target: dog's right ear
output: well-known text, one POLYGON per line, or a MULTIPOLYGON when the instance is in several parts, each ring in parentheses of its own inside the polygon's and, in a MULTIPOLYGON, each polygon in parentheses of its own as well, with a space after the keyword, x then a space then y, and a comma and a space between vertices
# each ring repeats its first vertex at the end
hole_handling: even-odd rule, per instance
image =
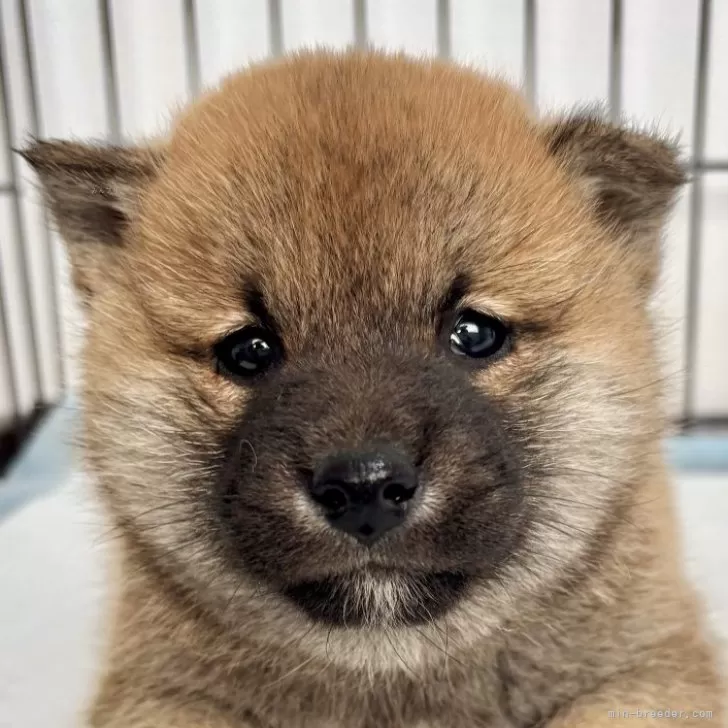
POLYGON ((38 174, 45 196, 46 203, 67 246, 72 267, 74 284, 84 298, 90 298, 104 280, 104 273, 120 246, 125 245, 125 234, 136 213, 145 189, 156 176, 164 155, 161 148, 141 147, 97 146, 65 141, 37 141, 19 153, 38 174))

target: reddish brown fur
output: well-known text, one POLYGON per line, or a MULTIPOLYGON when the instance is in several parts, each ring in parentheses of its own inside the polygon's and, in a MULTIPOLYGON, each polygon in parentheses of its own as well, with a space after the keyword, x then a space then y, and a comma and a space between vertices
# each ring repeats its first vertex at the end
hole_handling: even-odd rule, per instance
MULTIPOLYGON (((669 144, 592 119, 540 124, 509 87, 447 64, 376 55, 301 55, 233 76, 177 119, 169 144, 137 152, 39 144, 26 153, 39 171, 91 306, 85 361, 85 453, 107 507, 122 534, 120 591, 109 658, 90 721, 95 728, 288 727, 627 726, 635 721, 608 718, 608 710, 680 708, 720 711, 717 678, 697 607, 682 577, 660 443, 663 428, 651 329, 644 301, 655 272, 659 232, 682 176, 669 144), (559 470, 545 477, 559 510, 568 534, 546 530, 532 542, 525 566, 497 587, 483 587, 440 624, 363 637, 310 627, 294 609, 259 602, 251 583, 233 592, 231 577, 210 549, 194 552, 171 519, 158 514, 202 468, 195 447, 213 454, 248 402, 247 390, 216 375, 210 363, 210 348, 222 335, 247 323, 240 281, 255 278, 284 329, 290 358, 304 357, 311 339, 340 328, 356 352, 359 334, 350 322, 413 315, 462 268, 472 282, 468 301, 524 327, 512 354, 474 376, 478 387, 534 419, 534 459, 546 454, 559 470), (200 587, 199 572, 220 578, 209 591, 200 587)), ((178 521, 191 505, 170 509, 178 521)), ((459 451, 440 465, 456 467, 459 451)), ((426 331, 411 334, 424 347, 426 331)))

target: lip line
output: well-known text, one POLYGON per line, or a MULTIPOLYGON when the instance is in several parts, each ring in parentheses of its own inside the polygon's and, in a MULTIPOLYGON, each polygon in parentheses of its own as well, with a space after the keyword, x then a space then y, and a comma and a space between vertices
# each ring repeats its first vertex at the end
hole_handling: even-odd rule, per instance
POLYGON ((345 578, 343 574, 339 576, 301 582, 289 585, 283 591, 284 596, 309 615, 312 619, 340 627, 349 628, 376 625, 381 619, 383 624, 411 625, 424 624, 444 613, 462 598, 468 587, 469 578, 465 573, 443 572, 421 573, 419 577, 426 589, 400 592, 401 599, 395 604, 389 600, 369 602, 355 599, 353 613, 348 607, 348 584, 337 583, 338 579, 345 578))
POLYGON ((345 582, 351 579, 362 576, 383 579, 411 579, 461 577, 467 577, 467 573, 463 570, 449 569, 423 569, 409 570, 385 564, 374 562, 355 567, 347 570, 310 576, 292 583, 297 584, 307 583, 311 584, 341 580, 345 582))

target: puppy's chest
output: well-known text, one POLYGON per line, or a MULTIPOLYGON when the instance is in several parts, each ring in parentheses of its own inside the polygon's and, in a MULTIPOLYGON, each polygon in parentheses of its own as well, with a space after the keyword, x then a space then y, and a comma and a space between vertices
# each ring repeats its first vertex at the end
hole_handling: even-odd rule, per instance
POLYGON ((526 660, 520 655, 501 655, 464 675, 440 675, 437 679, 419 680, 404 680, 395 685, 372 686, 364 692, 351 675, 345 679, 333 679, 317 685, 315 690, 283 692, 275 702, 258 703, 251 711, 260 718, 259 728, 536 728, 580 693, 586 678, 583 670, 575 672, 550 666, 547 660, 526 660))
POLYGON ((384 716, 380 714, 360 715, 351 714, 341 718, 322 719, 320 715, 307 717, 299 714, 298 719, 279 720, 274 723, 264 723, 256 724, 256 728, 289 728, 535 728, 536 723, 515 723, 501 713, 497 707, 478 710, 467 714, 454 705, 452 710, 446 713, 409 719, 407 717, 390 715, 384 716))
POLYGON ((584 661, 560 654, 559 646, 545 640, 539 650, 530 642, 527 650, 511 645, 506 649, 485 650, 471 663, 414 679, 411 675, 373 685, 361 675, 333 672, 290 686, 290 690, 281 690, 274 701, 254 699, 261 691, 245 690, 246 710, 259 717, 259 728, 535 728, 594 684, 597 677, 584 661))
POLYGON ((330 704, 321 695, 316 702, 308 704, 308 709, 303 711, 279 704, 276 710, 260 723, 261 728, 481 728, 521 728, 521 724, 512 723, 501 710, 500 699, 486 688, 477 696, 470 694, 450 693, 447 686, 432 685, 416 695, 405 689, 400 694, 385 695, 374 690, 370 695, 346 700, 340 696, 330 704))
POLYGON ((306 717, 299 715, 297 719, 286 720, 282 722, 278 721, 274 723, 261 723, 259 728, 318 728, 465 728, 466 726, 474 728, 516 728, 516 725, 505 721, 504 716, 497 716, 492 713, 477 715, 472 715, 465 719, 460 710, 455 710, 452 714, 424 717, 412 719, 390 715, 385 718, 381 715, 350 715, 338 718, 323 719, 319 716, 306 717))

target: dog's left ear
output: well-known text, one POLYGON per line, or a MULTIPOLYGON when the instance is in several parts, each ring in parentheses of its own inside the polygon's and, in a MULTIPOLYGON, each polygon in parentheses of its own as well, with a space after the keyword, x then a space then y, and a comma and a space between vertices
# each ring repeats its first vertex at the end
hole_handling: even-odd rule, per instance
POLYGON ((545 124, 542 128, 543 137, 549 150, 573 176, 591 202, 595 213, 600 222, 626 237, 630 248, 629 255, 636 263, 641 282, 651 288, 659 271, 661 231, 676 198, 678 189, 686 180, 675 145, 657 136, 616 126, 595 116, 584 114, 545 124))

